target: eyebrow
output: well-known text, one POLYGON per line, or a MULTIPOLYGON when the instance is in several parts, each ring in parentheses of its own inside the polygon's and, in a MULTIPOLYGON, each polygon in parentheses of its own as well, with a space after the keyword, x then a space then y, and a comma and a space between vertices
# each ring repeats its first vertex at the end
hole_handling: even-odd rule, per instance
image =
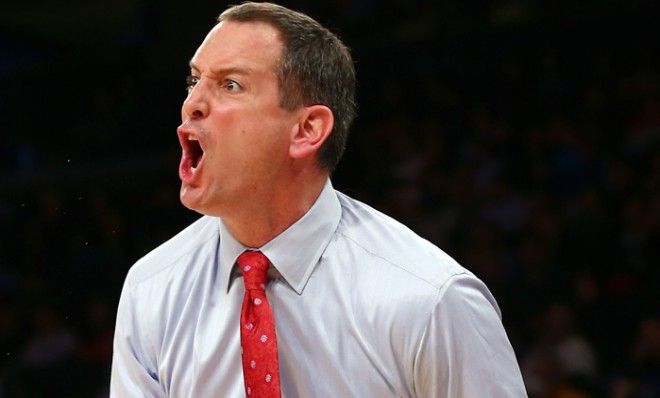
MULTIPOLYGON (((248 67, 232 66, 227 67, 222 67, 210 70, 211 74, 215 76, 221 76, 229 74, 234 74, 247 75, 251 74, 252 70, 248 67)), ((192 60, 188 63, 191 70, 199 71, 199 69, 192 60)))

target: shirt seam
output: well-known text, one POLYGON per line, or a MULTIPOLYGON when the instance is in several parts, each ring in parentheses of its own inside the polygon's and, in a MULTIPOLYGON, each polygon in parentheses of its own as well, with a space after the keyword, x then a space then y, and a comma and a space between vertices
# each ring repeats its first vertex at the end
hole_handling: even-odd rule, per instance
POLYGON ((388 259, 368 249, 359 243, 354 239, 341 231, 337 230, 336 233, 342 236, 363 250, 371 255, 384 261, 418 279, 424 282, 439 291, 447 282, 456 276, 469 274, 466 270, 450 273, 446 281, 443 281, 439 286, 423 277, 413 272, 407 268, 388 259))
POLYGON ((438 287, 437 298, 429 314, 423 329, 423 332, 418 342, 416 351, 413 358, 412 374, 413 390, 417 395, 417 387, 415 383, 416 379, 416 374, 418 361, 421 354, 423 344, 427 336, 433 317, 449 287, 449 284, 454 282, 456 278, 468 274, 467 272, 462 272, 453 274, 438 287), (443 287, 447 286, 447 288, 443 287))
MULTIPOLYGON (((166 271, 177 263, 180 259, 189 254, 196 251, 201 247, 207 244, 211 240, 218 237, 216 236, 211 236, 206 239, 200 242, 196 245, 187 250, 181 254, 159 269, 154 271, 148 275, 143 277, 138 280, 131 281, 130 284, 131 288, 134 288, 141 284, 146 282, 162 272, 166 271)), ((137 262, 134 266, 138 264, 137 262)))

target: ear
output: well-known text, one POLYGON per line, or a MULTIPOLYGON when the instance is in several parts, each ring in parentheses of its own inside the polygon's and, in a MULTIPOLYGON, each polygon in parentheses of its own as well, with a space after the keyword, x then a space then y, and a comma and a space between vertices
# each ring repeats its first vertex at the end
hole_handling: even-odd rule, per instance
POLYGON ((334 124, 334 117, 332 111, 326 105, 311 105, 303 108, 299 122, 292 131, 292 138, 289 150, 289 153, 292 158, 299 159, 311 156, 315 156, 321 146, 329 136, 334 124))

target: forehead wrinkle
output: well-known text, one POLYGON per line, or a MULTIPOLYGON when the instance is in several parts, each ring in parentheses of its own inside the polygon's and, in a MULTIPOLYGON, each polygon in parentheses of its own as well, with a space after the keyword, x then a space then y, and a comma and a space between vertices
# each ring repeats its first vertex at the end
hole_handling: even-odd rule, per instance
POLYGON ((270 24, 262 22, 245 22, 223 21, 213 28, 200 47, 190 60, 189 65, 192 71, 199 73, 207 73, 212 77, 224 76, 232 73, 247 76, 253 76, 265 72, 276 76, 281 60, 283 50, 280 32, 270 24), (232 39, 236 34, 234 30, 242 26, 267 26, 266 31, 261 31, 247 37, 242 46, 225 45, 226 37, 217 37, 221 30, 229 32, 232 39), (243 53, 245 47, 253 49, 260 48, 256 55, 245 57, 243 53), (275 52, 271 53, 274 45, 266 43, 272 39, 278 47, 275 52), (274 59, 266 54, 272 54, 274 59))
MULTIPOLYGON (((209 74, 216 76, 222 76, 232 74, 245 75, 245 76, 253 74, 254 70, 250 66, 244 65, 227 65, 229 66, 211 67, 209 69, 209 74)), ((194 71, 201 72, 200 67, 191 59, 189 63, 190 69, 194 71)))
POLYGON ((252 74, 253 72, 251 68, 242 66, 227 66, 225 67, 211 68, 210 71, 211 74, 217 76, 223 76, 231 74, 243 75, 244 76, 252 74))

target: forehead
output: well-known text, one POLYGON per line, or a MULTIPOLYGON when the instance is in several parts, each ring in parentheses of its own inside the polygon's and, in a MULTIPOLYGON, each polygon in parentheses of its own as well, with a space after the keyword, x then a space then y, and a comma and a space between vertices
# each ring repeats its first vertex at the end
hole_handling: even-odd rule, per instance
POLYGON ((267 69, 273 71, 280 57, 282 50, 282 44, 279 33, 276 28, 266 23, 260 22, 246 22, 224 21, 217 24, 208 34, 191 59, 191 65, 203 70, 218 68, 237 67, 249 70, 262 70, 267 69))

